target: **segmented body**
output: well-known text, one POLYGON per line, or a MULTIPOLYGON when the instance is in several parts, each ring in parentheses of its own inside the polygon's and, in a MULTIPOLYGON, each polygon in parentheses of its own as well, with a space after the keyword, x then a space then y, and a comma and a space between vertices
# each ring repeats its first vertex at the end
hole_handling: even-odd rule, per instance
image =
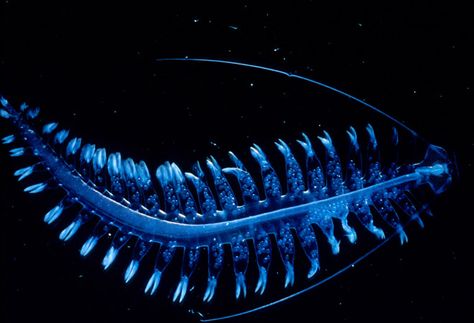
MULTIPOLYGON (((69 138, 69 130, 59 130, 56 122, 37 127, 32 125, 40 110, 23 105, 17 111, 2 97, 1 117, 9 120, 17 127, 18 133, 3 138, 3 144, 19 143, 21 147, 11 148, 10 153, 13 158, 29 153, 39 160, 38 164, 15 171, 18 180, 24 180, 40 167, 49 171, 54 181, 67 193, 65 199, 47 213, 44 220, 48 223, 55 222, 70 204, 79 204, 82 208, 79 214, 60 234, 61 240, 69 240, 86 221, 98 218, 94 230, 81 248, 81 255, 88 255, 106 233, 115 230, 115 235, 101 265, 107 268, 113 263, 120 251, 133 237, 136 241, 132 257, 124 273, 124 282, 129 282, 135 275, 143 258, 155 244, 159 246, 154 267, 144 291, 153 295, 158 291, 162 274, 176 253, 176 248, 184 248, 181 274, 172 301, 183 302, 189 288, 189 282, 203 252, 208 252, 208 280, 206 289, 202 291, 203 302, 209 302, 213 299, 224 264, 224 244, 230 244, 235 278, 235 298, 242 298, 248 295, 246 277, 251 252, 255 254, 259 277, 254 291, 263 295, 268 283, 268 274, 272 260, 271 236, 275 237, 276 246, 285 270, 284 287, 291 287, 295 281, 295 245, 300 244, 310 265, 307 274, 309 280, 325 265, 320 262, 318 242, 326 240, 333 254, 340 253, 340 238, 335 233, 335 224, 339 224, 349 243, 356 243, 358 233, 348 222, 349 214, 353 214, 369 232, 379 239, 386 237, 384 231, 375 225, 371 207, 398 234, 402 243, 407 240, 403 227, 404 223, 393 205, 397 204, 410 218, 420 221, 419 211, 405 192, 426 184, 436 193, 443 192, 450 180, 450 163, 445 152, 440 147, 429 145, 423 162, 401 165, 394 159, 389 169, 382 169, 379 158, 377 138, 373 126, 367 125, 368 148, 367 168, 363 169, 360 145, 356 130, 352 127, 348 130, 350 153, 344 166, 329 133, 324 131, 317 140, 326 153, 319 159, 313 146, 317 143, 304 134, 299 143, 305 156, 305 161, 298 161, 289 145, 281 139, 274 144, 285 160, 285 174, 278 175, 261 147, 255 145, 249 150, 260 169, 262 189, 258 188, 255 178, 235 154, 229 153, 230 166, 223 169, 213 156, 206 161, 207 174, 197 162, 192 171, 183 173, 175 163, 166 162, 157 168, 154 179, 145 163, 122 158, 120 153, 107 154, 105 149, 86 144, 79 138, 69 138), (228 182, 232 176, 238 183, 242 204, 238 203, 234 187, 228 182), (283 175, 286 189, 279 183, 283 175)), ((50 186, 51 182, 42 182, 25 187, 25 192, 38 193, 50 186)), ((398 142, 397 131, 394 127, 393 146, 397 150, 398 142)))

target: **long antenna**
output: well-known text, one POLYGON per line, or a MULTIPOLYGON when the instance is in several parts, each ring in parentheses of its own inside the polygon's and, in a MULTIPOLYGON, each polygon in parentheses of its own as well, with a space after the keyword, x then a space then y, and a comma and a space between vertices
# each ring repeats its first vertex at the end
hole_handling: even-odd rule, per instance
POLYGON ((286 76, 292 78, 299 79, 322 87, 347 97, 380 114, 386 117, 409 132, 412 136, 422 139, 420 135, 410 128, 398 120, 374 106, 348 93, 326 84, 316 80, 296 74, 273 68, 252 64, 235 61, 218 59, 200 58, 190 58, 186 57, 182 58, 162 58, 156 59, 156 62, 162 62, 177 61, 181 62, 185 61, 190 62, 197 62, 214 63, 231 65, 244 67, 254 69, 262 70, 286 76))

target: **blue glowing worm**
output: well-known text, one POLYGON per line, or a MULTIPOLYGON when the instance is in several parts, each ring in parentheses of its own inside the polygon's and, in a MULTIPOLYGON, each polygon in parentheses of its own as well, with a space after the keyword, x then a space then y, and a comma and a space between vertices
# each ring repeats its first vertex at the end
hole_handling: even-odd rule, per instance
MULTIPOLYGON (((15 125, 17 133, 3 138, 3 144, 17 145, 9 151, 12 158, 28 154, 38 160, 34 165, 19 169, 14 174, 22 182, 39 169, 46 169, 51 175, 51 180, 29 185, 23 191, 33 194, 43 192, 55 182, 66 192, 66 197, 46 214, 44 220, 49 224, 58 220, 67 208, 74 204, 82 206, 78 215, 64 227, 59 236, 61 240, 68 241, 86 221, 97 220, 96 226, 80 250, 80 255, 87 256, 105 234, 116 231, 101 264, 106 269, 113 263, 122 247, 135 240, 135 247, 123 277, 127 283, 134 277, 144 256, 155 246, 158 250, 154 267, 145 288, 146 293, 153 294, 157 292, 162 275, 179 248, 184 249, 181 274, 172 298, 174 302, 183 302, 190 289, 190 278, 197 267, 203 252, 207 251, 208 271, 207 283, 199 297, 205 304, 214 299, 219 276, 225 266, 223 245, 230 245, 235 277, 235 299, 245 298, 247 294, 247 272, 250 254, 254 254, 259 277, 254 290, 256 294, 263 294, 267 287, 273 246, 278 250, 284 270, 284 287, 291 289, 295 281, 295 244, 299 243, 308 261, 307 286, 265 304, 227 315, 203 318, 203 320, 215 320, 249 313, 276 304, 310 289, 335 276, 377 249, 392 236, 399 236, 401 243, 407 242, 402 215, 421 224, 420 212, 425 211, 426 204, 417 208, 407 193, 421 187, 430 187, 434 195, 444 192, 451 181, 453 167, 444 149, 427 144, 425 158, 420 162, 402 165, 394 161, 390 167, 384 167, 378 158, 378 143, 375 132, 370 123, 365 129, 368 137, 367 158, 362 168, 360 143, 355 128, 347 128, 350 150, 344 169, 329 132, 324 131, 318 139, 326 154, 323 162, 317 157, 313 142, 304 133, 298 142, 306 155, 303 168, 286 142, 279 140, 274 144, 285 159, 285 190, 280 183, 281 176, 275 171, 263 149, 255 144, 250 149, 251 155, 259 165, 262 187, 258 187, 254 178, 235 154, 228 153, 233 166, 223 168, 212 156, 206 162, 206 173, 198 162, 191 172, 184 172, 174 163, 167 162, 158 167, 153 178, 145 163, 122 158, 120 153, 106 154, 106 149, 83 143, 80 137, 69 138, 69 131, 58 127, 58 123, 53 122, 40 126, 34 124, 40 110, 23 104, 17 110, 2 96, 0 116, 15 125), (319 243, 327 242, 333 254, 339 254, 341 246, 335 225, 340 224, 342 233, 350 244, 356 243, 358 233, 348 220, 349 216, 357 219, 378 241, 376 246, 322 279, 312 281, 324 266, 320 261, 319 243), (234 177, 243 202, 239 203, 229 177, 234 177), (390 230, 389 235, 373 221, 378 216, 390 230), (397 212, 394 204, 405 213, 397 212), (73 158, 80 163, 70 163, 73 158)), ((344 92, 314 80, 276 69, 224 60, 171 58, 158 61, 187 61, 234 65, 279 74, 313 84, 347 97, 387 118, 414 136, 418 136, 413 130, 376 108, 344 92)), ((394 126, 392 143, 395 150, 398 145, 398 132, 394 126)))

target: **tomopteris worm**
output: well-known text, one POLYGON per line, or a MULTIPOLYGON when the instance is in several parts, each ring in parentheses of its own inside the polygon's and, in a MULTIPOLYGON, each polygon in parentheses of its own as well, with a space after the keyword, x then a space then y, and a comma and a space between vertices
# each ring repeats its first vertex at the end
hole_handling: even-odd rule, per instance
POLYGON ((163 273, 180 249, 183 256, 180 276, 170 296, 173 302, 185 302, 186 294, 205 303, 214 303, 219 277, 225 266, 225 245, 230 245, 235 283, 234 296, 237 300, 248 297, 248 270, 254 265, 258 276, 253 291, 262 296, 270 283, 271 263, 280 262, 284 271, 283 286, 287 293, 263 304, 223 315, 207 316, 202 320, 215 320, 249 313, 276 304, 316 286, 342 272, 384 244, 390 237, 399 236, 401 244, 408 240, 403 225, 414 220, 422 224, 420 213, 427 210, 427 200, 418 205, 412 200, 414 191, 428 187, 434 195, 444 192, 451 181, 452 165, 445 150, 440 147, 426 143, 423 159, 404 163, 397 157, 400 144, 398 127, 418 138, 415 131, 371 105, 342 91, 306 77, 271 68, 230 61, 206 59, 163 59, 159 61, 186 61, 224 64, 264 71, 299 80, 335 93, 390 120, 395 125, 391 130, 390 149, 395 152, 385 164, 380 161, 379 141, 374 128, 368 122, 365 131, 365 142, 353 126, 347 128, 349 154, 343 162, 329 132, 323 130, 315 140, 303 133, 297 142, 305 160, 298 162, 293 146, 280 139, 275 144, 284 161, 285 174, 278 174, 266 152, 256 143, 249 150, 260 171, 260 179, 250 172, 236 154, 229 152, 229 166, 223 168, 215 158, 209 156, 203 168, 198 161, 190 172, 184 172, 173 162, 164 162, 152 175, 144 161, 136 162, 117 153, 106 154, 106 150, 69 135, 69 130, 59 128, 55 121, 38 126, 39 109, 22 104, 17 110, 2 96, 0 115, 15 127, 16 133, 2 138, 3 144, 15 146, 9 150, 12 157, 31 155, 38 162, 13 172, 19 181, 24 181, 41 168, 52 176, 49 180, 27 185, 24 192, 38 194, 56 183, 65 193, 65 197, 45 215, 44 221, 49 224, 58 221, 65 210, 73 205, 81 207, 77 216, 65 225, 59 236, 64 241, 71 239, 85 222, 96 221, 93 231, 81 247, 80 254, 86 257, 107 233, 116 232, 102 261, 104 269, 112 265, 123 247, 135 240, 132 257, 123 275, 126 284, 134 277, 142 260, 153 248, 157 248, 155 265, 144 288, 145 293, 154 294, 158 292, 163 273), (374 237, 375 245, 337 269, 326 270, 326 276, 320 272, 327 267, 321 260, 321 245, 327 244, 335 256, 341 251, 341 238, 350 244, 346 247, 356 249, 357 238, 366 233, 374 237), (306 285, 295 290, 295 257, 297 244, 307 259, 306 285), (204 256, 207 255, 207 281, 201 290, 192 289, 192 276, 204 256), (359 232, 351 222, 352 218, 361 224, 359 232), (316 146, 320 146, 324 156, 318 156, 316 146), (376 223, 384 223, 384 229, 376 223))

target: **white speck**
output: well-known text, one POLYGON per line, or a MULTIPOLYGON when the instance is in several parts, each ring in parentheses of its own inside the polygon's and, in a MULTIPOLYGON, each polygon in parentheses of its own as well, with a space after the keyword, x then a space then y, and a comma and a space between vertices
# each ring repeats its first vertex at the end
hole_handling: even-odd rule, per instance
POLYGON ((199 18, 193 18, 193 22, 196 23, 198 23, 199 22, 199 18))
POLYGON ((254 87, 254 83, 250 83, 250 85, 249 83, 250 87, 254 87))
POLYGON ((363 27, 363 24, 361 23, 356 24, 359 26, 357 27, 363 27))
POLYGON ((413 93, 413 94, 417 94, 417 92, 414 88, 413 93))
POLYGON ((227 27, 230 28, 232 30, 237 30, 240 28, 238 26, 230 25, 227 27))
POLYGON ((276 52, 280 50, 280 48, 278 47, 276 48, 275 49, 274 47, 273 52, 276 52))

